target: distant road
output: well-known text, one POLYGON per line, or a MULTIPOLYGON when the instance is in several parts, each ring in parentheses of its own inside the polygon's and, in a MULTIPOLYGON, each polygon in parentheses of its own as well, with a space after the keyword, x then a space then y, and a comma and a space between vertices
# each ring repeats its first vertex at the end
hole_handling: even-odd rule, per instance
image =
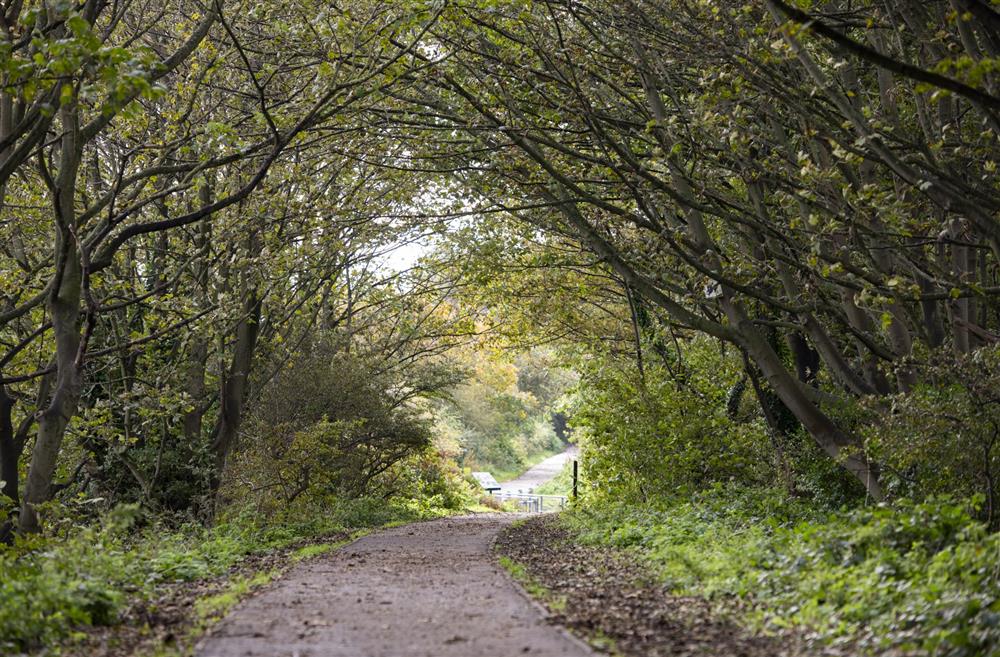
POLYGON ((577 457, 579 450, 575 445, 569 447, 566 451, 548 458, 525 472, 515 479, 501 483, 502 493, 527 493, 558 475, 567 461, 577 457))

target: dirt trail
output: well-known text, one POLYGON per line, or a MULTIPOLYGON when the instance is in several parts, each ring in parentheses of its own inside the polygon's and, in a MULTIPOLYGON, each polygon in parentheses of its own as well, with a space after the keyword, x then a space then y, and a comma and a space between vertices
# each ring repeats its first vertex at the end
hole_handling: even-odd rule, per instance
POLYGON ((538 607, 527 600, 497 564, 490 548, 497 533, 517 517, 497 514, 457 517, 399 527, 365 537, 346 547, 303 564, 238 607, 197 646, 197 657, 501 657, 519 654, 544 657, 585 656, 593 653, 558 627, 546 623, 538 607))

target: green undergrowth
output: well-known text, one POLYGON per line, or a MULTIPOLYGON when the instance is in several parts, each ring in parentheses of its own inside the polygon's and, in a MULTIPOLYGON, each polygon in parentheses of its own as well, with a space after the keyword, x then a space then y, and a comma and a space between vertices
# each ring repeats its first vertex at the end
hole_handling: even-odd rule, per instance
POLYGON ((230 581, 225 590, 219 593, 201 598, 195 604, 195 612, 198 619, 203 621, 213 618, 222 616, 230 610, 247 594, 254 589, 268 583, 281 573, 277 570, 270 570, 247 576, 237 576, 230 581))
POLYGON ((737 597, 752 604, 737 606, 749 624, 767 629, 798 627, 814 630, 824 641, 854 646, 851 651, 955 657, 1000 656, 1000 537, 973 519, 971 505, 939 498, 922 504, 907 503, 825 513, 775 493, 728 494, 717 491, 692 500, 641 507, 579 507, 563 515, 563 521, 586 543, 606 544, 640 552, 671 591, 717 598, 723 604, 737 597))
MULTIPOLYGON (((352 539, 367 529, 442 516, 450 511, 415 502, 388 503, 384 500, 343 501, 303 521, 259 522, 251 513, 233 517, 208 528, 195 523, 169 525, 142 517, 135 507, 120 507, 104 516, 102 522, 87 526, 65 526, 54 532, 20 539, 12 546, 0 546, 0 655, 32 651, 45 647, 56 653, 55 647, 70 642, 89 626, 116 624, 129 600, 150 599, 159 583, 191 582, 221 575, 247 556, 288 548, 298 542, 349 534, 352 539)), ((223 592, 200 601, 196 609, 199 620, 221 614, 249 591, 277 574, 265 572, 234 579, 223 592)), ((344 544, 345 540, 301 547, 289 556, 292 562, 314 556, 344 544)))

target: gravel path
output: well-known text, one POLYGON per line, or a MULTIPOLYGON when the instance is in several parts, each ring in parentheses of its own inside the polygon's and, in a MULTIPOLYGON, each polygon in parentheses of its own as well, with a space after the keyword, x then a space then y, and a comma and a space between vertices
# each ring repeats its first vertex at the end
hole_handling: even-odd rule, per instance
POLYGON ((197 646, 197 657, 499 657, 522 655, 545 657, 581 657, 592 654, 585 646, 545 620, 539 608, 527 600, 497 564, 491 550, 494 538, 517 517, 502 514, 466 516, 404 526, 369 535, 343 548, 305 563, 239 606, 197 646))
POLYGON ((578 456, 578 450, 577 446, 571 446, 565 451, 545 459, 513 480, 501 483, 501 490, 505 493, 530 493, 538 486, 550 480, 559 474, 566 462, 578 456))

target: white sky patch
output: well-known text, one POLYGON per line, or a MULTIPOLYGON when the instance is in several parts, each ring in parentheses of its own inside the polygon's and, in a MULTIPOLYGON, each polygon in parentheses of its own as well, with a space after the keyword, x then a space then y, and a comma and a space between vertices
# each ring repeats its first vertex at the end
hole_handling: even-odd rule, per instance
POLYGON ((408 270, 415 266, 422 257, 430 253, 434 247, 432 235, 424 235, 415 240, 401 242, 386 253, 380 260, 379 266, 396 272, 408 270))

